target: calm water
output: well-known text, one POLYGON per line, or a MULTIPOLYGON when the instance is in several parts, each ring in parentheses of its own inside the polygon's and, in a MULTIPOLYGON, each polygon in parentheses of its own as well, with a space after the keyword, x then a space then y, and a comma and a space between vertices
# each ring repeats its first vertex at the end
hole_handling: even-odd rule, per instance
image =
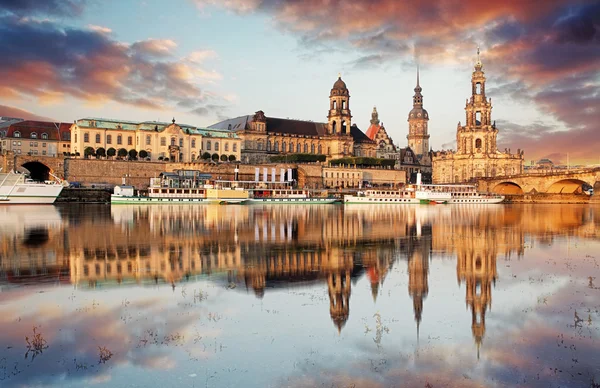
POLYGON ((568 205, 507 206, 497 205, 453 206, 270 206, 93 206, 77 207, 0 207, 0 386, 121 387, 482 387, 590 387, 600 383, 600 207, 568 205))

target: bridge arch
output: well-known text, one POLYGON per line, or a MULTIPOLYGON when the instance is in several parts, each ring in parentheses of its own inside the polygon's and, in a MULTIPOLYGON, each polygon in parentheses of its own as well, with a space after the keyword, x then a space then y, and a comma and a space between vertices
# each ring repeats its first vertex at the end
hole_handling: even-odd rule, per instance
POLYGON ((524 190, 516 183, 508 181, 504 182, 502 182, 496 185, 492 190, 492 192, 499 194, 505 194, 512 195, 523 194, 524 190))
POLYGON ((45 164, 38 161, 30 161, 23 164, 22 163, 22 167, 28 170, 30 174, 30 179, 37 181, 44 181, 49 180, 51 171, 50 167, 45 164))
POLYGON ((571 178, 558 180, 550 185, 546 192, 549 193, 559 194, 563 194, 582 193, 584 187, 591 187, 594 185, 579 179, 571 178))

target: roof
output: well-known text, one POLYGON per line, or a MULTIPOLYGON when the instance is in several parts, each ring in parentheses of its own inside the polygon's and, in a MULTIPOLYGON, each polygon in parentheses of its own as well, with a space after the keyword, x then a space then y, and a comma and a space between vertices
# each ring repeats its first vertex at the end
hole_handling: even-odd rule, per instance
POLYGON ((249 129, 248 125, 252 120, 253 115, 244 115, 246 116, 241 116, 234 118, 229 119, 213 124, 208 127, 210 129, 218 129, 234 131, 249 129))
POLYGON ((76 120, 76 124, 82 128, 114 129, 134 131, 138 130, 145 131, 153 131, 157 130, 160 132, 164 131, 167 127, 174 124, 180 127, 185 132, 189 131, 192 134, 199 134, 196 127, 188 124, 171 123, 156 121, 146 121, 140 122, 124 120, 120 120, 100 118, 88 117, 76 120))
POLYGON ((276 133, 319 137, 326 134, 325 125, 324 123, 320 123, 309 121, 275 118, 267 117, 267 122, 266 124, 267 132, 276 133))
POLYGON ((31 138, 32 134, 38 135, 35 137, 41 140, 42 134, 47 134, 49 138, 43 140, 59 140, 59 132, 62 128, 62 133, 67 132, 70 140, 70 132, 68 132, 68 128, 70 128, 70 124, 66 123, 26 120, 13 123, 9 125, 6 131, 6 137, 14 137, 15 132, 20 132, 20 138, 31 138))
POLYGON ((196 131, 200 134, 205 137, 222 138, 233 138, 237 140, 238 136, 235 132, 231 131, 223 130, 219 129, 201 128, 197 128, 196 131))
POLYGON ((366 142, 367 143, 373 143, 373 140, 366 136, 354 123, 351 127, 351 137, 352 135, 354 141, 360 143, 366 142))
POLYGON ((372 140, 374 140, 381 126, 377 124, 371 124, 367 130, 366 135, 366 136, 372 140))

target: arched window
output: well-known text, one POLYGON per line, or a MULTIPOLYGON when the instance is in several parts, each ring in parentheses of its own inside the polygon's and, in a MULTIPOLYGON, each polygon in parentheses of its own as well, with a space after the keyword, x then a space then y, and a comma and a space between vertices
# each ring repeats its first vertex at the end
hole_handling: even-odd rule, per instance
POLYGON ((299 143, 297 143, 296 149, 296 153, 301 153, 301 144, 299 143))
POLYGON ((147 135, 146 138, 146 145, 151 145, 151 135, 147 135))
POLYGON ((315 151, 315 145, 313 144, 311 144, 311 153, 313 153, 314 155, 315 151))
POLYGON ((341 133, 345 134, 347 129, 346 121, 344 121, 346 120, 342 121, 341 128, 341 133))
POLYGON ((342 109, 346 109, 346 100, 342 100, 342 109))
POLYGON ((475 148, 480 149, 482 146, 482 140, 480 139, 476 139, 475 144, 475 148))
POLYGON ((216 142, 214 144, 214 149, 215 151, 219 151, 219 144, 220 143, 216 142))
POLYGON ((209 141, 211 140, 207 141, 206 146, 206 150, 209 151, 211 150, 211 141, 209 141))
POLYGON ((318 146, 318 153, 321 154, 322 154, 322 146, 320 143, 318 146))
POLYGON ((232 147, 232 151, 235 152, 237 152, 237 145, 235 142, 232 147))
POLYGON ((304 149, 303 151, 304 153, 308 153, 308 145, 306 142, 304 145, 304 149))
POLYGON ((282 143, 282 152, 286 152, 286 143, 284 140, 282 143))
POLYGON ((184 142, 183 138, 180 138, 179 141, 179 147, 183 147, 184 143, 184 142))
POLYGON ((477 94, 481 94, 482 91, 481 87, 481 83, 477 82, 479 83, 476 83, 476 88, 475 93, 477 94))
POLYGON ((21 137, 21 133, 19 131, 15 131, 13 135, 15 138, 19 138, 21 137))
POLYGON ((191 141, 191 148, 196 148, 196 141, 197 140, 193 139, 191 141))
POLYGON ((101 141, 101 136, 100 134, 96 134, 95 137, 95 141, 96 143, 100 143, 101 141))
POLYGON ((336 133, 336 125, 337 127, 336 121, 333 121, 332 124, 332 133, 336 133))
POLYGON ((134 137, 130 136, 128 138, 128 145, 133 145, 133 138, 134 137))
POLYGON ((332 110, 336 110, 337 108, 337 104, 335 100, 333 101, 332 102, 332 110))
POLYGON ((112 135, 107 135, 106 138, 106 143, 108 144, 112 144, 112 135))
POLYGON ((224 151, 227 152, 229 151, 229 143, 225 143, 224 146, 224 151))
POLYGON ((122 144, 122 135, 119 134, 117 137, 117 144, 120 145, 122 144))
POLYGON ((481 125, 481 112, 479 111, 478 110, 475 114, 476 125, 481 125))
POLYGON ((271 151, 271 141, 269 140, 267 140, 267 151, 271 151))
POLYGON ((31 138, 33 139, 37 139, 37 134, 36 132, 32 132, 30 135, 31 138))
POLYGON ((85 133, 84 136, 84 142, 89 143, 89 133, 85 133))
POLYGON ((279 152, 279 143, 280 142, 276 141, 274 143, 274 151, 279 152))
POLYGON ((161 146, 166 146, 166 137, 161 137, 161 146))
POLYGON ((48 139, 48 135, 47 133, 43 133, 41 136, 42 139, 46 140, 48 139))

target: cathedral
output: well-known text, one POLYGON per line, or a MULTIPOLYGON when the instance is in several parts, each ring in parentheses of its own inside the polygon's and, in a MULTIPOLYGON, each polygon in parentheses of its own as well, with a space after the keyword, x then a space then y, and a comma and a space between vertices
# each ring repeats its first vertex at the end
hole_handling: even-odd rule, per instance
POLYGON ((491 118, 492 103, 491 98, 487 98, 485 92, 485 77, 478 49, 475 70, 472 74, 472 95, 466 102, 466 122, 464 127, 459 121, 456 134, 457 146, 456 151, 443 151, 435 153, 432 160, 433 172, 433 182, 438 184, 468 182, 478 178, 485 177, 508 176, 522 173, 524 160, 523 151, 519 150, 515 154, 506 149, 503 153, 497 149, 497 138, 498 130, 495 123, 491 118))
POLYGON ((258 111, 253 115, 247 115, 222 121, 212 125, 208 128, 234 131, 242 139, 241 161, 245 163, 268 163, 271 156, 286 154, 304 154, 325 155, 327 160, 355 156, 376 157, 376 143, 365 135, 352 121, 350 106, 350 94, 345 82, 339 76, 332 87, 329 97, 329 106, 326 123, 270 117, 265 115, 264 111, 258 111))

